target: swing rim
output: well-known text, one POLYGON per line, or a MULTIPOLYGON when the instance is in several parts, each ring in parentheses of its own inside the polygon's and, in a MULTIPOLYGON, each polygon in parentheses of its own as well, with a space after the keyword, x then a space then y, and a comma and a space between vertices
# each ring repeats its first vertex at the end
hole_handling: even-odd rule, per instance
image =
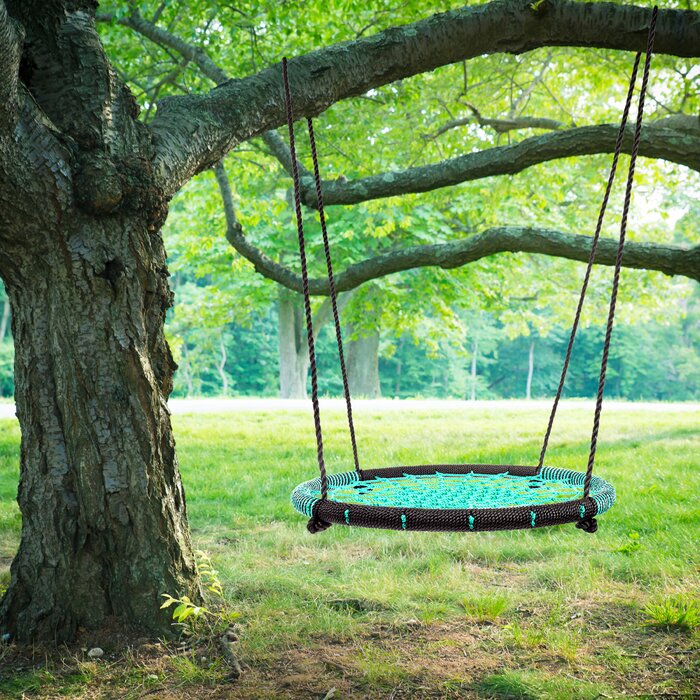
MULTIPOLYGON (((321 485, 320 477, 299 484, 292 493, 292 504, 297 511, 310 517, 314 523, 337 524, 379 529, 422 531, 468 532, 528 529, 572 523, 594 522, 594 517, 608 510, 615 502, 615 489, 610 483, 594 475, 591 484, 592 495, 572 500, 533 505, 480 508, 425 508, 372 505, 343 502, 317 496, 321 485)), ((411 466, 398 466, 345 472, 328 475, 329 487, 347 486, 360 481, 370 481, 375 478, 390 479, 434 474, 461 475, 506 474, 525 477, 537 476, 545 480, 563 480, 582 488, 586 473, 568 469, 519 465, 469 464, 426 464, 411 466)))

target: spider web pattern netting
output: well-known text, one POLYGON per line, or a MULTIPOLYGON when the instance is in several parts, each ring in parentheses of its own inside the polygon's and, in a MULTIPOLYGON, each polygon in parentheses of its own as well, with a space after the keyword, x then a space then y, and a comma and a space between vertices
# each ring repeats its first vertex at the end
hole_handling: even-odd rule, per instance
POLYGON ((581 497, 581 487, 564 481, 543 479, 538 476, 526 477, 507 474, 446 474, 438 473, 429 475, 405 475, 401 478, 377 478, 329 488, 328 497, 332 500, 360 505, 389 506, 408 508, 497 508, 536 505, 574 500, 581 497))

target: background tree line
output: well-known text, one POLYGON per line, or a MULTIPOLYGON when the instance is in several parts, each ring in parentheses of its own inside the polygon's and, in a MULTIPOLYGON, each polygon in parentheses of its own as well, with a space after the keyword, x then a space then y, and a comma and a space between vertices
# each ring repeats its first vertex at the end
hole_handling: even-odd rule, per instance
MULTIPOLYGON (((569 328, 561 323, 543 331, 531 326, 517 332, 497 314, 487 311, 472 312, 455 310, 456 327, 439 328, 440 320, 426 315, 413 330, 345 327, 352 393, 372 397, 410 398, 415 397, 474 399, 550 397, 555 393, 569 328)), ((279 301, 271 301, 266 307, 255 311, 245 323, 207 316, 206 298, 218 291, 199 281, 183 282, 182 299, 166 326, 180 366, 173 392, 175 397, 222 396, 280 396, 280 367, 298 361, 288 346, 280 345, 279 301)), ((688 291, 667 308, 667 317, 621 322, 616 329, 616 343, 610 356, 608 395, 629 400, 683 401, 700 399, 700 287, 687 284, 688 291)), ((570 397, 593 397, 597 387, 597 371, 602 345, 602 329, 598 323, 581 330, 568 374, 566 395, 570 397)), ((332 328, 325 324, 318 337, 321 392, 328 397, 343 395, 332 328)), ((13 393, 13 350, 9 309, 3 289, 0 293, 0 396, 11 397, 13 393)), ((296 398, 302 393, 286 394, 296 398)))

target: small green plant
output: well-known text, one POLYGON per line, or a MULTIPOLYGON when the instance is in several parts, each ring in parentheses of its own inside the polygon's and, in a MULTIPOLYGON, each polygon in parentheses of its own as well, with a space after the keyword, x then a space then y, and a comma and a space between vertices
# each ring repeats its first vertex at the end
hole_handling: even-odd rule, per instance
POLYGON ((493 622, 504 614, 510 607, 510 603, 507 597, 500 595, 496 595, 488 596, 486 595, 478 598, 465 599, 462 604, 467 617, 477 622, 493 622))
POLYGON ((224 596, 218 570, 214 569, 209 555, 203 551, 199 550, 195 553, 198 559, 198 570, 204 587, 212 593, 220 597, 224 596))
POLYGON ((539 11, 541 7, 545 4, 547 0, 534 0, 534 1, 530 3, 530 8, 535 12, 539 11))
POLYGON ((613 551, 628 554, 633 554, 641 548, 641 541, 639 533, 635 531, 628 532, 627 540, 619 547, 613 551))
POLYGON ((183 633, 190 635, 200 635, 204 633, 216 634, 224 631, 240 617, 239 613, 227 609, 223 602, 223 589, 217 571, 213 566, 210 558, 205 552, 197 551, 198 569, 203 587, 208 593, 214 596, 215 605, 209 607, 193 602, 189 596, 185 595, 178 597, 165 593, 161 595, 164 599, 160 609, 167 609, 174 605, 172 616, 174 623, 181 626, 183 633))
POLYGON ((672 595, 655 602, 648 603, 643 609, 647 617, 644 625, 689 630, 700 627, 700 606, 696 600, 684 595, 672 595))
POLYGON ((548 677, 542 673, 529 671, 525 672, 507 670, 500 673, 486 676, 477 683, 477 687, 481 694, 501 700, 570 700, 574 698, 578 700, 595 700, 601 697, 608 697, 605 693, 607 689, 599 685, 561 676, 548 677))

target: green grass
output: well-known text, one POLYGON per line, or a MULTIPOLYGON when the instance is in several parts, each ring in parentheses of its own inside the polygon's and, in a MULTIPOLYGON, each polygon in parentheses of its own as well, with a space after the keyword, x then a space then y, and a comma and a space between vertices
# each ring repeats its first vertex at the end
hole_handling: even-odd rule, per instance
POLYGON ((650 601, 644 608, 644 612, 647 616, 646 624, 688 631, 700 627, 700 603, 686 595, 674 595, 665 597, 657 601, 650 601))
MULTIPOLYGON (((599 520, 599 532, 590 536, 571 526, 520 532, 466 534, 398 533, 334 527, 317 537, 306 534, 305 521, 288 504, 292 487, 316 474, 312 420, 303 413, 265 412, 173 417, 195 546, 210 553, 230 602, 241 614, 240 658, 249 667, 230 697, 322 697, 334 686, 339 697, 402 697, 585 698, 606 695, 700 691, 700 673, 697 595, 700 585, 700 411, 608 411, 603 416, 597 472, 616 486, 619 503, 599 520)), ((359 411, 356 419, 363 464, 375 466, 436 461, 534 463, 547 411, 501 410, 413 411, 397 412, 359 411)), ((14 421, 0 421, 0 586, 19 539, 20 520, 15 503, 19 433, 14 421)), ((560 413, 547 463, 581 470, 586 462, 591 414, 577 407, 560 413)), ((323 414, 329 470, 342 471, 352 465, 343 414, 328 411, 323 414)), ((182 697, 196 697, 196 684, 207 685, 216 674, 179 660, 154 672, 173 692, 186 683, 182 697)), ((130 662, 90 682, 128 687, 130 662)), ((26 680, 36 697, 49 692, 35 674, 26 680)), ((21 697, 14 688, 0 680, 0 696, 21 697)))
POLYGON ((596 684, 573 678, 549 678, 540 673, 532 672, 517 672, 508 671, 486 677, 478 683, 479 694, 484 697, 502 700, 573 700, 596 700, 602 696, 609 697, 604 693, 605 689, 596 684))

